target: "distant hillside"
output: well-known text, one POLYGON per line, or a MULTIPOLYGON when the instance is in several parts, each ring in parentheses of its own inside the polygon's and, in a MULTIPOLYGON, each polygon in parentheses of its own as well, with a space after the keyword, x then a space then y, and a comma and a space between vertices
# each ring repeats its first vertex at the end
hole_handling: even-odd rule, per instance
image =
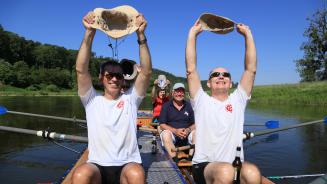
MULTIPOLYGON (((31 40, 27 40, 15 33, 4 30, 0 24, 0 85, 7 85, 19 88, 26 88, 31 91, 44 90, 59 91, 64 89, 67 90, 76 88, 76 84, 75 63, 78 50, 72 50, 59 46, 47 44, 42 44, 39 42, 31 40)), ((90 65, 90 72, 92 76, 93 83, 97 86, 98 79, 99 65, 106 60, 113 60, 109 57, 99 57, 94 53, 92 53, 90 65)), ((152 87, 154 79, 157 79, 158 75, 163 74, 171 81, 172 85, 177 82, 183 82, 187 87, 187 83, 185 77, 178 77, 168 72, 157 69, 153 69, 153 73, 151 80, 150 87, 152 87)), ((206 87, 205 82, 203 86, 206 87)), ((150 88, 148 92, 152 89, 150 88)))

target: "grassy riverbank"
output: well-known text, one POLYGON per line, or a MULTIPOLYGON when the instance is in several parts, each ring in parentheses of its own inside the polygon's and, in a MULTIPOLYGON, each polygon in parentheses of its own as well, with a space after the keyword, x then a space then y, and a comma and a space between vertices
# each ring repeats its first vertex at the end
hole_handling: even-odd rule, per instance
POLYGON ((257 103, 280 104, 289 104, 310 105, 327 106, 327 81, 322 82, 313 82, 309 83, 289 84, 275 85, 259 86, 255 86, 253 90, 251 103, 257 103))
MULTIPOLYGON (((305 83, 293 84, 271 85, 259 86, 255 86, 253 90, 252 99, 249 103, 255 103, 278 104, 289 104, 310 105, 327 106, 327 81, 322 82, 317 82, 305 83)), ((2 85, 0 88, 0 96, 77 96, 77 90, 62 90, 58 92, 50 91, 46 90, 34 91, 29 91, 24 89, 8 86, 2 85)), ((149 94, 146 95, 149 96, 149 94)))
POLYGON ((54 91, 43 89, 45 90, 33 90, 33 91, 25 89, 19 88, 14 87, 6 85, 0 85, 0 96, 77 96, 77 90, 66 90, 54 91))

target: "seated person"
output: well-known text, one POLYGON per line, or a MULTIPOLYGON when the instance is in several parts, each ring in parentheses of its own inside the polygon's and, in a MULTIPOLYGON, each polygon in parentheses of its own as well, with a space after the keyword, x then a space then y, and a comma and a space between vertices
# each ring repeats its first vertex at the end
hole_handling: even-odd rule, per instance
MULTIPOLYGON (((190 103, 184 99, 185 91, 184 84, 180 83, 176 83, 173 87, 172 94, 173 99, 164 104, 162 107, 159 119, 160 126, 163 131, 161 132, 160 137, 165 148, 172 159, 176 162, 178 162, 177 153, 170 150, 176 146, 183 146, 189 144, 194 144, 195 134, 194 113, 190 103)), ((189 155, 190 160, 194 151, 190 149, 189 155)))

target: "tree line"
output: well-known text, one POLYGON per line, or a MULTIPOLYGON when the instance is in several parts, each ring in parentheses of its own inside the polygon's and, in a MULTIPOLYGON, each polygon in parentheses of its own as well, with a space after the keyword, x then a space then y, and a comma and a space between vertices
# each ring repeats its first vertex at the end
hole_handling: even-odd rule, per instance
MULTIPOLYGON (((39 90, 47 87, 49 88, 72 89, 76 87, 76 80, 75 63, 78 51, 74 50, 66 49, 63 47, 47 44, 43 44, 31 40, 27 40, 14 33, 4 30, 0 24, 0 80, 1 84, 11 85, 20 88, 27 88, 31 90, 39 90)), ((97 57, 92 53, 90 65, 90 71, 93 79, 97 85, 97 74, 100 63, 111 58, 97 57)))
MULTIPOLYGON (((52 91, 58 91, 61 89, 75 89, 77 85, 76 80, 76 75, 75 64, 78 50, 73 50, 54 45, 46 44, 42 44, 39 42, 28 40, 14 33, 7 31, 0 25, 0 84, 8 85, 20 88, 26 88, 29 90, 42 90, 44 89, 52 91)), ((98 79, 99 70, 101 63, 113 59, 109 57, 99 57, 92 53, 91 56, 90 66, 89 68, 94 86, 98 89, 102 87, 98 79)), ((186 83, 186 79, 182 77, 177 77, 170 73, 157 69, 153 69, 153 74, 151 80, 151 85, 160 74, 164 74, 173 83, 179 82, 186 83)))

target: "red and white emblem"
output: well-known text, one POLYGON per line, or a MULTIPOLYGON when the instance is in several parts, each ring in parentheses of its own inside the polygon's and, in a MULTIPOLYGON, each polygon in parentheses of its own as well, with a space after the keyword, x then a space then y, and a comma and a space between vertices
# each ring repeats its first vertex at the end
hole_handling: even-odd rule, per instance
POLYGON ((123 108, 124 104, 124 101, 120 101, 117 105, 117 108, 120 108, 118 109, 123 108))
POLYGON ((226 111, 230 112, 231 114, 232 112, 232 105, 231 104, 227 104, 225 107, 226 111))

